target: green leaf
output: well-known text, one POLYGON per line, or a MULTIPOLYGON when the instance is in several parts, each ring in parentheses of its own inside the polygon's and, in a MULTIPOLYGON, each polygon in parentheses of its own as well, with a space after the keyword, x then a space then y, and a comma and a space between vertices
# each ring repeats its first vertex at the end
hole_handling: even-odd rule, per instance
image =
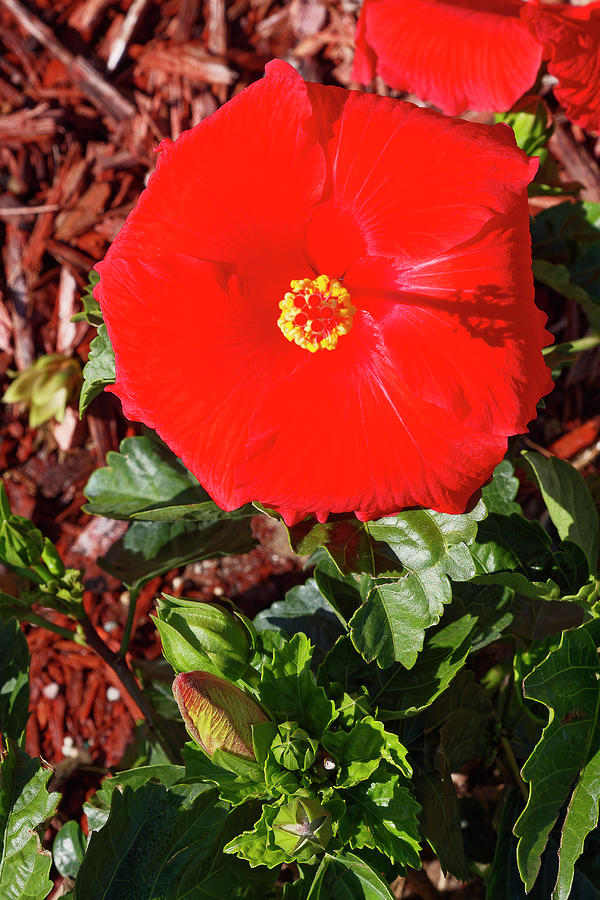
POLYGON ((548 118, 544 102, 537 96, 535 99, 528 103, 527 107, 514 112, 499 114, 495 116, 495 122, 504 122, 513 129, 518 146, 530 156, 538 156, 544 161, 548 155, 546 145, 553 132, 553 126, 548 126, 548 118))
POLYGON ((518 478, 514 474, 514 466, 510 460, 504 459, 498 465, 494 471, 492 481, 482 489, 482 499, 489 513, 496 513, 502 515, 521 514, 521 507, 515 500, 519 486, 518 478))
POLYGON ((130 586, 140 586, 157 575, 163 574, 173 568, 202 559, 248 553, 256 545, 248 522, 223 520, 215 523, 196 525, 186 522, 164 523, 142 522, 136 521, 131 523, 123 538, 114 543, 105 556, 98 559, 99 566, 130 586))
POLYGON ((358 576, 354 574, 342 575, 333 561, 326 557, 316 565, 314 572, 314 579, 319 590, 332 606, 336 612, 342 625, 347 629, 347 623, 365 598, 370 586, 370 578, 364 575, 358 576))
POLYGON ((217 785, 221 798, 235 806, 249 799, 265 796, 265 786, 263 782, 241 776, 209 759, 197 746, 189 742, 184 746, 182 753, 185 764, 185 779, 186 783, 195 784, 206 782, 217 785))
POLYGON ((29 701, 29 654, 27 642, 24 635, 15 619, 11 619, 4 623, 0 620, 0 733, 20 744, 24 739, 25 730, 28 719, 29 701))
POLYGON ((577 470, 567 462, 556 457, 546 458, 539 454, 528 451, 523 453, 523 457, 534 477, 561 540, 575 543, 584 551, 589 564, 589 573, 596 573, 600 538, 600 528, 598 514, 591 494, 583 478, 577 470))
POLYGON ((108 385, 115 383, 116 379, 116 369, 114 353, 106 327, 103 323, 98 328, 97 336, 91 342, 88 360, 83 371, 83 383, 80 396, 79 414, 81 418, 92 400, 108 385))
POLYGON ((596 328, 600 327, 600 310, 586 289, 572 280, 571 271, 565 266, 561 264, 556 264, 542 260, 534 260, 532 267, 535 279, 560 294, 578 303, 585 313, 591 325, 596 328))
POLYGON ((567 341, 559 344, 554 344, 542 350, 546 364, 551 368, 553 381, 557 379, 565 367, 573 365, 582 353, 596 348, 600 343, 600 334, 589 334, 571 341, 567 341))
POLYGON ((56 836, 53 845, 53 862, 61 875, 75 878, 85 854, 86 838, 79 824, 72 820, 64 824, 56 836))
POLYGON ((388 887, 376 872, 363 860, 353 853, 338 854, 334 856, 326 854, 315 874, 284 887, 284 900, 337 900, 394 900, 388 887))
POLYGON ((232 511, 222 510, 212 499, 201 502, 193 503, 181 503, 174 505, 145 510, 131 514, 131 519, 155 522, 173 522, 178 521, 201 522, 209 522, 221 519, 247 519, 255 515, 256 511, 250 503, 232 511))
POLYGON ((452 594, 449 579, 435 567, 420 573, 407 575, 398 582, 376 585, 350 622, 351 636, 354 645, 368 663, 375 659, 381 668, 386 668, 400 661, 408 670, 413 666, 423 645, 426 629, 439 621, 445 604, 451 600, 452 594))
MULTIPOLYGON (((516 840, 512 831, 514 822, 522 807, 522 799, 517 789, 511 789, 502 806, 495 852, 487 883, 486 900, 549 900, 556 880, 558 865, 558 844, 551 836, 546 851, 543 855, 539 875, 531 891, 527 894, 520 878, 516 857, 516 840)), ((575 875, 569 900, 600 900, 600 881, 595 873, 590 877, 586 872, 580 859, 575 869, 575 875)), ((593 861, 597 864, 599 848, 591 846, 593 861)))
POLYGON ((233 854, 249 863, 251 868, 264 865, 271 869, 279 866, 288 859, 287 853, 275 844, 273 837, 272 825, 279 811, 279 806, 273 805, 265 805, 261 816, 251 829, 247 830, 233 838, 224 848, 224 853, 233 854))
POLYGON ((83 507, 86 512, 116 519, 128 519, 132 514, 158 506, 173 506, 176 502, 187 503, 210 499, 197 480, 165 445, 143 435, 124 439, 120 445, 118 453, 112 451, 107 454, 107 466, 92 473, 84 490, 85 495, 89 502, 83 507))
POLYGON ((417 814, 420 808, 410 792, 410 782, 383 763, 370 779, 344 791, 343 796, 346 803, 346 810, 338 824, 338 839, 354 848, 369 847, 378 850, 389 857, 398 865, 409 865, 420 868, 420 837, 417 814))
POLYGON ((386 542, 407 572, 399 581, 375 585, 350 622, 352 641, 368 663, 375 659, 382 669, 400 661, 406 668, 411 668, 422 648, 426 629, 437 623, 452 595, 449 577, 459 581, 467 581, 475 575, 475 567, 468 547, 477 535, 477 523, 486 513, 481 502, 470 514, 452 516, 425 510, 413 510, 367 524, 369 533, 380 542, 386 542))
POLYGON ((420 819, 423 836, 427 839, 439 860, 444 872, 450 872, 461 881, 470 881, 470 876, 461 831, 461 818, 455 789, 447 769, 443 774, 437 771, 423 772, 416 781, 415 790, 422 808, 420 819))
MULTIPOLYGON (((347 731, 338 730, 326 733, 322 742, 323 746, 333 758, 337 765, 336 784, 337 788, 346 788, 368 779, 378 767, 382 758, 387 736, 381 723, 368 716, 347 731)), ((407 752, 401 748, 404 758, 407 752)), ((409 769, 405 774, 411 774, 409 769)))
POLYGON ((290 544, 295 553, 299 555, 310 555, 323 546, 342 574, 350 571, 374 575, 399 571, 401 566, 388 546, 373 539, 366 523, 359 522, 354 518, 350 519, 333 516, 327 523, 319 523, 312 519, 307 519, 288 529, 290 544))
POLYGON ((49 877, 51 854, 41 849, 39 831, 41 827, 54 813, 59 797, 56 793, 48 794, 46 786, 52 772, 43 768, 39 760, 31 759, 9 739, 7 743, 7 750, 0 765, 0 834, 2 850, 0 858, 0 895, 3 900, 44 900, 53 887, 49 877))
POLYGON ((93 290, 99 281, 99 274, 93 270, 89 272, 88 281, 81 299, 84 309, 70 318, 72 322, 82 321, 86 321, 92 326, 97 327, 103 324, 103 318, 101 309, 99 304, 93 295, 93 290))
POLYGON ((274 648, 272 662, 263 664, 260 688, 260 699, 271 713, 275 721, 295 721, 313 737, 320 738, 335 715, 334 703, 326 697, 324 689, 318 686, 310 669, 313 648, 305 634, 297 634, 280 648, 274 648))
POLYGON ((224 805, 216 803, 216 791, 202 786, 178 784, 169 787, 149 781, 135 789, 129 785, 112 792, 110 814, 104 827, 92 834, 87 851, 77 877, 74 894, 75 900, 87 900, 91 897, 102 897, 106 900, 122 900, 126 897, 142 897, 146 900, 206 900, 210 898, 239 897, 246 876, 244 866, 222 854, 223 845, 240 829, 245 826, 249 810, 242 808, 228 815, 224 805))
POLYGON ((28 518, 12 514, 4 486, 0 482, 0 561, 28 577, 28 567, 39 562, 44 548, 44 539, 41 533, 28 518))
POLYGON ((383 670, 374 664, 366 665, 347 637, 340 638, 325 661, 319 674, 322 682, 339 682, 348 693, 360 691, 363 684, 367 687, 373 708, 382 721, 413 715, 431 704, 435 698, 447 688, 452 679, 462 667, 471 648, 471 639, 478 621, 470 615, 464 615, 453 622, 449 615, 451 606, 440 625, 431 630, 426 637, 424 648, 418 656, 416 664, 408 671, 400 663, 383 670))
POLYGON ((183 767, 174 765, 170 763, 165 764, 161 763, 141 766, 123 771, 114 776, 105 778, 100 789, 83 805, 87 818, 90 831, 98 830, 105 824, 109 814, 112 796, 115 789, 128 785, 134 790, 150 781, 162 784, 168 788, 183 778, 185 771, 183 767))
POLYGON ((566 900, 570 894, 575 862, 582 853, 585 837, 595 828, 598 821, 598 802, 600 798, 600 695, 598 688, 600 665, 597 647, 600 642, 600 620, 595 619, 574 630, 563 633, 559 646, 524 679, 524 696, 546 705, 550 711, 550 718, 541 738, 522 770, 523 779, 531 783, 528 804, 514 827, 519 840, 517 854, 520 872, 527 889, 531 889, 539 870, 541 856, 551 830, 564 803, 569 801, 561 837, 559 869, 552 900, 566 900))
POLYGON ((317 648, 328 649, 342 632, 342 627, 335 610, 320 591, 315 580, 310 578, 302 585, 296 586, 287 592, 283 601, 278 601, 255 616, 254 623, 257 630, 276 629, 292 635, 303 631, 317 648))
POLYGON ((383 759, 399 770, 404 775, 408 777, 413 773, 407 758, 406 748, 401 744, 397 735, 385 730, 382 723, 367 715, 346 730, 338 730, 329 732, 324 736, 322 744, 337 763, 336 786, 340 788, 346 788, 369 778, 383 759))
POLYGON ((483 758, 486 754, 488 734, 492 718, 492 709, 490 701, 483 687, 475 681, 474 673, 464 669, 456 677, 449 687, 426 712, 428 727, 442 723, 439 732, 439 752, 443 754, 448 765, 448 772, 456 772, 466 763, 476 758, 483 758))
POLYGON ((527 580, 534 579, 540 582, 544 581, 551 570, 553 562, 550 537, 538 522, 532 522, 517 514, 512 514, 508 516, 491 513, 480 525, 476 541, 472 544, 470 551, 477 565, 477 574, 492 573, 503 571, 519 572, 527 580))
POLYGON ((471 639, 471 653, 476 652, 491 643, 499 639, 502 634, 512 623, 514 616, 512 610, 514 591, 504 585, 484 584, 470 582, 453 584, 453 605, 456 611, 460 609, 478 621, 471 639))
POLYGON ((434 568, 455 580, 468 580, 475 574, 467 546, 473 542, 477 534, 478 524, 487 514, 484 505, 480 502, 470 513, 462 515, 450 515, 422 509, 413 510, 365 524, 370 534, 377 541, 387 543, 405 568, 411 572, 423 572, 434 568))
POLYGON ((575 544, 568 542, 563 543, 555 553, 552 549, 551 538, 538 522, 530 521, 519 515, 504 516, 492 513, 480 526, 477 540, 470 548, 477 567, 476 581, 480 583, 505 585, 524 597, 548 601, 560 599, 561 595, 576 596, 588 580, 589 568, 584 552, 575 544))
POLYGON ((531 220, 533 252, 534 257, 559 262, 571 267, 580 249, 591 247, 600 242, 599 217, 600 204, 596 203, 567 201, 542 211, 531 220))

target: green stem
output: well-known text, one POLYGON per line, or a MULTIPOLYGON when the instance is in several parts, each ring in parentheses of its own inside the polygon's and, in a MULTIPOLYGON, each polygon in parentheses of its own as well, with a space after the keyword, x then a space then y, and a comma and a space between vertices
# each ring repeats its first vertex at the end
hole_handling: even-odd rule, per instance
POLYGON ((136 602, 139 594, 139 588, 131 587, 129 593, 129 604, 127 620, 125 626, 119 651, 119 656, 124 657, 128 651, 132 631, 135 617, 136 602))
POLYGON ((150 728, 155 734, 169 759, 175 764, 181 764, 181 756, 178 750, 164 731, 156 716, 155 712, 138 684, 124 657, 112 650, 103 640, 95 629, 88 617, 82 620, 81 625, 86 642, 90 648, 94 650, 115 673, 144 716, 150 728))
POLYGON ((526 803, 528 802, 529 793, 526 785, 523 779, 511 745, 507 737, 505 736, 501 736, 501 741, 509 768, 514 778, 516 783, 519 788, 526 803))
POLYGON ((43 616, 28 611, 26 612, 19 612, 18 617, 20 621, 27 622, 31 624, 39 626, 62 637, 84 646, 86 642, 79 628, 75 631, 59 626, 43 616))

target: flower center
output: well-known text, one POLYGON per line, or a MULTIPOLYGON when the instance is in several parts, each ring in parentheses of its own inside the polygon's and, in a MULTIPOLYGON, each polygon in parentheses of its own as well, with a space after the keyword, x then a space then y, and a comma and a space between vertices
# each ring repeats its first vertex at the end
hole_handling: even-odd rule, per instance
POLYGON ((325 275, 321 275, 314 279, 291 280, 290 289, 279 304, 281 311, 277 324, 286 338, 311 352, 315 352, 319 349, 333 350, 337 345, 340 336, 348 333, 351 329, 356 308, 352 305, 349 293, 338 280, 325 275))

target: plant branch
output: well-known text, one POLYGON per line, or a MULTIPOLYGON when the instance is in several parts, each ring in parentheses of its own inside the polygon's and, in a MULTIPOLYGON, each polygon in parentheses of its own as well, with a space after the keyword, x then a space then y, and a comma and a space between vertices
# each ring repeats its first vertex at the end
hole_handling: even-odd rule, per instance
POLYGON ((80 645, 84 645, 85 641, 79 628, 75 631, 60 626, 43 616, 32 612, 19 610, 16 617, 22 622, 26 622, 43 628, 60 636, 80 645))
POLYGON ((170 761, 176 764, 181 764, 181 758, 177 749, 165 733, 156 717, 155 712, 143 693, 136 680, 124 657, 110 649, 95 629, 87 616, 81 623, 86 642, 115 673, 144 716, 149 726, 155 733, 170 761))
POLYGON ((501 741, 509 768, 522 795, 526 803, 527 803, 529 795, 528 789, 523 779, 511 745, 507 737, 505 736, 501 736, 501 741))
POLYGON ((129 592, 129 603, 127 619, 123 633, 121 645, 119 651, 119 655, 124 658, 128 650, 135 617, 136 604, 139 593, 139 588, 131 588, 129 592))

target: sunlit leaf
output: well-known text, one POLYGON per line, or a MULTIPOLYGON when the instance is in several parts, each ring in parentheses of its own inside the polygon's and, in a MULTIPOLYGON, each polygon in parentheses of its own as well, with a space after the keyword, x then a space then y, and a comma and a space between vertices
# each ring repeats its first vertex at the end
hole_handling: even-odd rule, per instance
POLYGON ((52 816, 59 798, 57 793, 48 794, 46 786, 52 772, 42 767, 39 760, 30 758, 8 739, 6 752, 0 766, 0 895, 3 900, 44 900, 52 888, 52 883, 49 878, 51 859, 50 853, 41 849, 39 832, 42 824, 52 816))
POLYGON ((80 418, 84 413, 91 402, 107 385, 114 384, 116 377, 115 356, 106 327, 103 323, 99 326, 97 335, 91 343, 88 360, 83 371, 83 383, 80 396, 79 409, 80 418))
POLYGON ((589 571, 594 574, 597 567, 600 537, 599 517, 593 499, 581 474, 567 462, 556 457, 547 458, 537 453, 526 451, 523 456, 541 492, 551 518, 561 539, 576 544, 584 551, 589 564, 589 571))
POLYGON ((579 628, 563 633, 559 646, 525 678, 523 689, 526 697, 545 704, 550 711, 550 718, 540 741, 522 769, 523 778, 531 784, 528 804, 514 827, 519 840, 517 853, 520 872, 527 889, 531 889, 539 870, 541 857, 550 832, 564 803, 569 802, 562 829, 559 868, 552 900, 566 900, 570 894, 575 862, 582 853, 585 837, 598 823, 598 804, 600 797, 600 697, 598 686, 600 675, 600 662, 597 647, 600 642, 600 620, 594 619, 579 628))
POLYGON ((20 744, 23 740, 29 713, 29 654, 27 641, 16 619, 9 619, 6 623, 0 622, 0 733, 20 744))

